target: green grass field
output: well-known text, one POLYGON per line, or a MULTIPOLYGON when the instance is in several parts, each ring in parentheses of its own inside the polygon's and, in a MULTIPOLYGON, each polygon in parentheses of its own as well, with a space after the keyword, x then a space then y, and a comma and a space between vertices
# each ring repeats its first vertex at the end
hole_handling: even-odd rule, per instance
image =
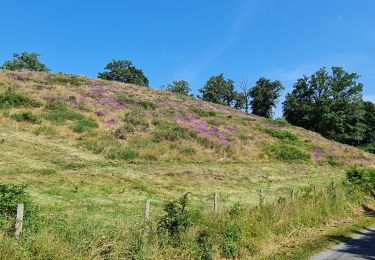
MULTIPOLYGON (((78 259, 157 258, 196 258, 196 250, 189 250, 203 226, 209 226, 211 234, 215 234, 212 219, 214 194, 218 193, 221 229, 219 236, 224 236, 225 225, 236 223, 227 219, 237 202, 251 215, 241 214, 238 220, 251 235, 251 228, 260 216, 279 214, 284 217, 271 219, 269 231, 266 222, 260 222, 261 227, 253 235, 270 234, 257 240, 252 236, 241 235, 241 242, 232 242, 242 250, 228 256, 244 258, 263 254, 270 242, 279 245, 289 234, 280 231, 280 225, 290 232, 299 227, 302 231, 351 215, 364 201, 352 196, 340 195, 343 210, 338 210, 324 196, 316 203, 309 197, 314 187, 318 193, 326 194, 330 183, 340 186, 348 169, 353 166, 375 167, 375 156, 355 148, 330 141, 315 133, 291 126, 283 121, 269 120, 246 114, 231 108, 169 93, 130 85, 62 74, 9 72, 1 71, 0 79, 0 184, 27 184, 27 190, 40 209, 44 224, 41 233, 28 235, 18 244, 11 240, 7 232, 0 232, 3 245, 0 252, 9 259, 66 259, 74 256, 78 259), (187 235, 187 239, 176 250, 169 244, 158 245, 156 236, 138 242, 150 250, 143 258, 129 249, 131 242, 121 244, 143 220, 146 199, 151 199, 151 218, 156 221, 163 213, 163 204, 189 192, 190 208, 199 211, 202 215, 187 235), (260 200, 270 208, 268 212, 251 211, 259 207, 260 200), (292 189, 296 195, 297 202, 290 202, 292 189), (327 211, 316 212, 319 204, 327 211), (277 202, 283 202, 280 207, 272 211, 277 202), (306 203, 302 197, 309 193, 306 203), (247 242, 256 249, 247 248, 247 242)), ((222 241, 215 241, 215 258, 224 257, 219 248, 222 241)))

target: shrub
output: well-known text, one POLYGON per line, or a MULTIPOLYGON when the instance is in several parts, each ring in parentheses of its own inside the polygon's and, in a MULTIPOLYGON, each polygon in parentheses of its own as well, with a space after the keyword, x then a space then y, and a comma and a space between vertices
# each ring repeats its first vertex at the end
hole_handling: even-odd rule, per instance
POLYGON ((164 206, 164 210, 165 214, 159 219, 158 224, 158 229, 160 233, 167 233, 171 239, 171 243, 179 243, 181 236, 181 234, 185 232, 190 225, 192 224, 189 213, 187 210, 188 200, 188 193, 176 200, 168 201, 164 206))
POLYGON ((26 185, 20 185, 6 184, 0 183, 0 220, 3 219, 3 229, 5 226, 5 231, 12 231, 15 222, 15 218, 17 211, 17 204, 23 203, 25 208, 24 215, 24 220, 25 230, 34 231, 39 227, 40 223, 38 213, 38 209, 27 192, 26 191, 26 185))
POLYGON ((197 259, 208 260, 209 260, 213 259, 214 251, 212 237, 208 230, 202 230, 204 231, 200 231, 197 235, 196 241, 197 249, 196 248, 197 254, 197 259))
POLYGON ((134 133, 136 131, 136 127, 132 124, 131 123, 127 123, 125 124, 119 128, 115 130, 114 135, 116 138, 125 140, 128 136, 130 134, 134 133))
POLYGON ((281 143, 277 143, 277 144, 272 145, 267 149, 268 154, 276 159, 288 162, 293 161, 307 161, 310 159, 310 155, 302 151, 301 151, 295 147, 287 145, 281 143))
POLYGON ((193 110, 192 111, 198 115, 198 116, 203 117, 213 117, 217 115, 218 114, 214 111, 206 111, 200 108, 196 107, 195 107, 191 109, 193 110))
POLYGON ((55 123, 62 123, 68 120, 74 121, 75 120, 83 120, 84 116, 83 115, 79 113, 74 111, 67 106, 66 102, 56 99, 52 100, 51 100, 46 104, 45 108, 48 112, 45 116, 46 119, 55 123))
POLYGON ((277 138, 277 139, 286 141, 290 141, 294 142, 299 140, 298 139, 297 136, 287 131, 281 130, 271 129, 267 128, 263 128, 262 131, 273 137, 277 138))
POLYGON ((19 122, 23 121, 25 122, 29 122, 33 124, 35 124, 40 123, 40 119, 29 111, 27 111, 25 112, 13 114, 12 113, 11 118, 19 122))
POLYGON ((119 157, 124 160, 131 160, 135 159, 138 155, 138 152, 135 151, 129 148, 124 148, 119 151, 119 157))
POLYGON ((36 101, 31 99, 23 94, 15 92, 11 90, 7 90, 7 91, 1 94, 0 95, 0 108, 20 107, 38 107, 40 104, 36 101))
POLYGON ((369 145, 368 145, 362 148, 362 149, 366 151, 366 152, 373 153, 375 154, 375 144, 371 144, 369 145))
POLYGON ((265 123, 275 125, 282 127, 285 127, 290 126, 289 122, 284 118, 278 118, 274 119, 268 118, 264 120, 265 123))
POLYGON ((75 121, 72 127, 73 131, 78 133, 82 133, 87 131, 93 128, 97 128, 98 126, 98 125, 95 120, 91 119, 88 119, 85 118, 81 119, 77 120, 79 121, 75 121))
POLYGON ((220 252, 223 257, 230 258, 235 258, 238 253, 240 247, 239 242, 241 238, 241 228, 238 224, 228 222, 230 223, 226 223, 226 227, 225 227, 222 235, 222 239, 220 245, 220 252))
POLYGON ((135 127, 136 127, 140 130, 144 130, 148 128, 149 126, 149 124, 145 117, 145 113, 140 110, 132 110, 131 112, 127 113, 124 117, 124 122, 130 124, 131 124, 135 127))
POLYGON ((144 101, 140 101, 138 104, 145 109, 148 109, 155 110, 157 106, 156 105, 156 104, 152 102, 147 100, 142 100, 144 101))
POLYGON ((347 180, 349 183, 354 185, 358 187, 362 190, 366 192, 371 194, 374 198, 375 196, 375 169, 370 168, 366 169, 363 169, 356 168, 349 170, 346 175, 347 180))
POLYGON ((88 80, 75 75, 66 75, 59 73, 57 74, 51 74, 47 76, 47 81, 52 84, 70 85, 75 86, 80 86, 88 83, 88 80))
POLYGON ((196 134, 190 131, 189 130, 179 126, 178 124, 165 122, 158 125, 159 129, 158 131, 154 133, 154 142, 160 142, 164 140, 171 141, 176 141, 182 139, 188 140, 189 139, 196 137, 196 134))

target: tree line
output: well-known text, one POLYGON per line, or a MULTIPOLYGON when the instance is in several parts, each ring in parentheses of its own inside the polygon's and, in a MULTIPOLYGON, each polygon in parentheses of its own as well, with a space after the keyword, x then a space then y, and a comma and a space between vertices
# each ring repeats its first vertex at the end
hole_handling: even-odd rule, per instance
MULTIPOLYGON (((303 76, 296 81, 291 92, 287 94, 283 106, 283 116, 291 124, 319 133, 325 137, 339 142, 363 148, 368 151, 375 153, 375 104, 371 102, 362 100, 363 84, 358 83, 359 75, 345 71, 342 67, 332 67, 330 71, 323 67, 310 76, 303 76)), ((226 105, 249 113, 268 118, 272 118, 274 109, 277 105, 284 87, 281 82, 277 80, 273 81, 262 76, 252 87, 246 79, 236 83, 234 80, 225 78, 223 73, 209 78, 205 85, 199 90, 200 94, 196 97, 209 102, 226 105)), ((98 72, 98 78, 149 87, 149 81, 141 69, 136 68, 130 60, 113 60, 105 66, 105 72, 98 72)), ((17 70, 50 71, 48 67, 39 60, 39 54, 34 52, 15 53, 12 60, 6 61, 0 68, 6 70, 17 70)), ((192 95, 190 84, 184 80, 177 80, 165 85, 163 89, 183 95, 192 95)))

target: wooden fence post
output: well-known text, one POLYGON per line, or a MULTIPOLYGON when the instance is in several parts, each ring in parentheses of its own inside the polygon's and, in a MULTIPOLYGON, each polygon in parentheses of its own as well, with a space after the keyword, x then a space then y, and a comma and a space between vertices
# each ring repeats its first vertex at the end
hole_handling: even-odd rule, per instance
POLYGON ((150 211, 151 203, 150 199, 148 199, 146 200, 145 211, 145 220, 148 220, 150 215, 150 211))
POLYGON ((218 211, 218 195, 216 192, 214 195, 214 209, 215 215, 218 211))
POLYGON ((16 229, 15 234, 16 239, 18 239, 22 231, 23 222, 24 208, 24 204, 18 204, 17 207, 17 214, 15 228, 16 229))

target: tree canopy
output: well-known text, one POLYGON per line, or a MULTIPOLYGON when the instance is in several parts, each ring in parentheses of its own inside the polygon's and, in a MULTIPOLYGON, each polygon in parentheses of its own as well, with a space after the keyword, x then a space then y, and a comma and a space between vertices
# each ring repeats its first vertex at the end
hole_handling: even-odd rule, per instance
POLYGON ((268 118, 271 118, 273 114, 273 108, 277 105, 277 101, 280 96, 280 92, 284 89, 280 81, 272 81, 269 79, 262 77, 256 82, 255 86, 251 88, 250 93, 249 93, 252 99, 250 102, 252 109, 252 113, 256 115, 268 118))
POLYGON ((1 67, 1 69, 8 70, 14 70, 12 71, 19 70, 37 71, 39 72, 50 71, 50 70, 46 65, 39 61, 40 54, 35 52, 23 52, 21 53, 14 53, 13 55, 13 59, 11 60, 5 61, 4 63, 1 67))
POLYGON ((305 76, 301 78, 295 83, 292 93, 287 94, 283 109, 285 118, 291 123, 319 133, 328 138, 341 142, 353 145, 357 145, 363 142, 366 129, 366 125, 364 121, 365 112, 362 97, 363 84, 357 82, 359 75, 347 72, 341 67, 332 67, 330 75, 325 67, 320 69, 309 77, 305 76))
POLYGON ((104 69, 108 71, 98 73, 98 78, 108 80, 112 80, 127 83, 144 86, 148 86, 149 84, 148 78, 144 74, 142 70, 138 69, 133 65, 131 61, 125 60, 112 60, 112 62, 108 63, 104 69))
POLYGON ((178 93, 184 95, 189 95, 189 94, 191 90, 190 86, 188 82, 184 80, 180 80, 178 81, 174 81, 171 83, 167 85, 166 90, 169 91, 176 93, 178 93))
POLYGON ((203 100, 215 103, 224 104, 230 106, 235 99, 234 81, 230 79, 226 79, 224 78, 224 74, 221 74, 217 76, 212 76, 207 82, 204 87, 199 90, 201 92, 203 100))

